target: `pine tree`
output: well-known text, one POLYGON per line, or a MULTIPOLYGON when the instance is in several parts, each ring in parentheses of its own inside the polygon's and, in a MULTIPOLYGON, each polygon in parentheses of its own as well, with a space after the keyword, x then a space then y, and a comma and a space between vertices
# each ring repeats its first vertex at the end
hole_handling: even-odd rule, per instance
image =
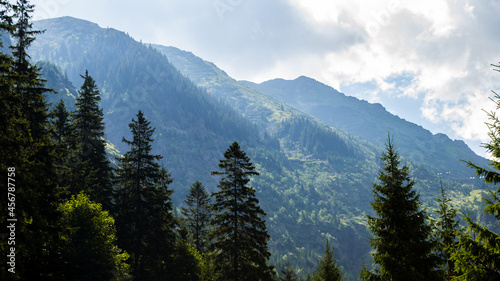
POLYGON ((129 124, 133 137, 132 142, 123 138, 123 141, 132 148, 119 159, 119 165, 116 172, 118 176, 117 181, 118 186, 115 213, 118 235, 119 246, 128 252, 131 256, 130 260, 133 274, 137 280, 151 280, 168 279, 174 268, 171 269, 173 248, 175 244, 175 221, 171 199, 172 190, 168 190, 168 186, 172 181, 171 177, 167 170, 158 164, 162 156, 151 154, 154 129, 140 110, 136 119, 129 124))
POLYGON ((255 189, 249 186, 249 176, 258 175, 248 156, 235 141, 224 154, 224 160, 220 160, 219 168, 223 170, 222 172, 215 171, 211 174, 224 176, 217 187, 221 190, 213 194, 215 201, 212 207, 213 212, 212 227, 213 249, 212 254, 223 280, 272 280, 271 272, 272 268, 266 264, 270 256, 267 246, 269 238, 264 219, 266 214, 258 205, 258 200, 255 196, 255 189))
MULTIPOLYGON (((500 280, 500 235, 492 231, 476 222, 468 215, 464 219, 467 225, 467 231, 458 232, 458 241, 455 247, 451 248, 451 259, 455 266, 455 270, 457 274, 456 280, 472 280, 470 281, 482 280, 486 281, 493 280, 500 280)), ((494 111, 488 113, 490 123, 485 124, 489 127, 490 142, 485 145, 486 150, 492 155, 490 162, 492 170, 478 166, 471 162, 467 162, 469 166, 476 170, 476 175, 484 177, 484 183, 498 185, 500 182, 500 162, 496 159, 500 159, 500 120, 494 111)), ((495 190, 489 190, 489 196, 484 198, 485 206, 484 212, 494 216, 500 225, 500 187, 495 190)), ((497 93, 493 92, 495 97, 491 100, 496 103, 496 110, 500 109, 500 97, 497 93)), ((500 65, 492 65, 497 69, 493 69, 500 72, 500 65)))
POLYGON ((408 166, 400 167, 400 158, 393 142, 389 137, 386 145, 386 149, 381 158, 385 165, 379 174, 378 183, 374 183, 373 187, 374 199, 371 204, 376 216, 368 216, 368 225, 374 237, 370 239, 370 243, 374 250, 372 254, 374 263, 379 266, 372 275, 383 280, 439 280, 439 274, 435 269, 438 265, 438 259, 434 252, 434 243, 431 239, 431 227, 426 221, 426 214, 421 208, 418 195, 414 189, 415 182, 410 178, 408 166))
POLYGON ((456 215, 457 211, 450 203, 451 199, 445 195, 445 189, 441 181, 440 194, 441 192, 441 197, 437 199, 439 205, 439 209, 435 211, 439 216, 436 225, 436 235, 438 239, 438 253, 443 262, 446 273, 446 278, 453 276, 455 271, 453 262, 450 258, 450 248, 454 247, 456 243, 456 231, 458 230, 459 224, 456 219, 456 215))
POLYGON ((94 80, 86 71, 83 77, 84 81, 79 92, 79 96, 76 101, 76 110, 73 117, 74 143, 74 148, 77 152, 73 167, 74 178, 71 184, 71 193, 76 194, 82 191, 90 195, 91 199, 102 204, 104 209, 111 211, 113 191, 111 183, 112 174, 112 170, 106 155, 104 134, 105 126, 103 119, 103 112, 99 105, 101 98, 94 80))
POLYGON ((208 235, 210 224, 211 215, 210 214, 210 196, 206 189, 200 181, 196 181, 191 187, 185 201, 188 207, 189 208, 182 207, 182 212, 184 216, 188 231, 195 246, 197 251, 203 254, 208 243, 208 235))
POLYGON ((342 275, 339 268, 337 266, 337 261, 332 249, 329 244, 328 240, 326 240, 325 254, 320 260, 320 264, 316 273, 313 277, 312 281, 342 281, 342 275))

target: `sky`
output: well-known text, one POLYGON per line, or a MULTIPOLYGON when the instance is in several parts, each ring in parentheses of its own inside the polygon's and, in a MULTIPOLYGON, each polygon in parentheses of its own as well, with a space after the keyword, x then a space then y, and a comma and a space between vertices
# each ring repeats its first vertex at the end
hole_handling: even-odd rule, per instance
POLYGON ((138 41, 173 46, 185 50, 214 63, 235 79, 261 82, 276 78, 294 79, 303 74, 333 87, 347 95, 382 104, 393 114, 420 125, 434 133, 444 133, 453 139, 462 139, 478 154, 485 156, 485 151, 480 144, 488 142, 487 113, 496 108, 489 98, 493 96, 492 90, 500 90, 500 73, 493 71, 491 65, 500 63, 500 0, 428 0, 414 1, 392 0, 167 0, 32 0, 36 7, 34 20, 64 16, 72 16, 97 23, 102 27, 110 27, 126 32, 138 41))

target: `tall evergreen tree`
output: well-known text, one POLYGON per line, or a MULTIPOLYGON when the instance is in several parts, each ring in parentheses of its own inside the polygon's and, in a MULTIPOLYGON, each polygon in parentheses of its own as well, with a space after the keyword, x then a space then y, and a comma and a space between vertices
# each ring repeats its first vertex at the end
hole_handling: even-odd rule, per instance
MULTIPOLYGON (((500 280, 500 235, 476 222, 467 215, 464 219, 467 224, 467 231, 463 231, 458 234, 459 240, 456 246, 452 248, 451 255, 451 259, 454 263, 457 274, 456 280, 469 280, 473 281, 480 280, 500 280)), ((484 183, 498 185, 500 182, 500 161, 496 160, 500 158, 500 120, 494 111, 487 113, 490 121, 487 125, 489 129, 490 142, 484 146, 491 155, 490 165, 493 169, 489 169, 476 165, 469 161, 467 165, 476 170, 477 176, 484 176, 484 183)), ((500 225, 500 187, 495 190, 489 190, 489 196, 484 198, 485 206, 484 212, 494 216, 500 225)), ((494 92, 494 97, 492 100, 496 103, 496 110, 500 110, 500 95, 494 92)), ((494 65, 496 71, 500 71, 500 65, 494 65)))
POLYGON ((326 240, 325 247, 325 252, 324 256, 320 260, 320 264, 316 273, 313 277, 312 281, 342 281, 342 275, 339 268, 337 266, 337 261, 332 249, 329 244, 328 240, 326 240))
POLYGON ((71 130, 70 113, 67 109, 65 104, 63 100, 61 99, 50 113, 51 119, 51 123, 53 128, 52 135, 53 138, 58 145, 65 146, 69 145, 69 137, 71 134, 71 130))
POLYGON ((446 196, 442 181, 441 183, 440 192, 441 197, 437 199, 439 205, 439 209, 435 211, 439 216, 436 225, 436 235, 438 239, 438 253, 441 257, 445 272, 445 278, 450 279, 454 274, 455 268, 453 262, 450 257, 450 248, 454 247, 456 243, 456 231, 458 230, 459 224, 456 218, 457 211, 450 203, 451 199, 446 196))
POLYGON ((249 186, 250 176, 258 175, 249 158, 236 141, 224 153, 224 159, 220 161, 219 168, 223 170, 212 172, 213 175, 223 175, 218 186, 220 190, 213 194, 215 201, 212 207, 213 213, 212 225, 213 229, 212 235, 213 241, 213 256, 221 274, 223 280, 272 280, 271 271, 273 267, 266 265, 270 255, 267 247, 268 235, 264 219, 266 214, 258 205, 258 200, 255 196, 255 189, 249 186))
POLYGON ((421 208, 419 197, 414 188, 415 181, 410 178, 408 166, 400 167, 400 157, 393 142, 389 137, 386 145, 386 149, 381 158, 385 165, 379 174, 378 182, 373 185, 374 200, 370 203, 377 216, 368 216, 368 225, 374 237, 370 239, 370 243, 374 250, 372 254, 374 263, 379 266, 372 275, 383 280, 439 280, 439 274, 435 269, 438 265, 438 259, 434 252, 434 243, 431 238, 432 227, 426 221, 426 214, 421 208))
POLYGON ((73 158, 74 152, 71 148, 72 129, 73 127, 70 119, 71 115, 69 111, 66 108, 64 101, 61 99, 56 105, 50 113, 50 119, 52 138, 55 143, 56 155, 57 157, 54 166, 56 170, 59 186, 68 187, 71 181, 73 169, 72 169, 74 162, 70 162, 73 158))
POLYGON ((103 119, 103 112, 99 105, 101 98, 94 80, 86 71, 83 77, 84 81, 79 92, 79 96, 76 101, 76 110, 73 117, 74 128, 74 148, 77 152, 73 170, 75 176, 71 185, 71 189, 72 193, 78 193, 83 191, 90 195, 91 199, 102 204, 104 209, 110 210, 112 206, 113 189, 111 184, 112 170, 106 155, 104 134, 105 126, 103 119))
MULTIPOLYGON (((8 275, 24 280, 43 280, 54 279, 54 273, 57 269, 58 253, 55 246, 59 243, 59 233, 57 205, 60 199, 60 189, 57 185, 57 179, 53 165, 55 158, 54 144, 51 139, 48 121, 48 106, 45 100, 44 92, 49 91, 45 87, 37 66, 31 64, 27 50, 39 32, 34 30, 30 21, 34 6, 25 0, 20 0, 11 6, 5 2, 1 1, 2 10, 1 14, 3 31, 8 31, 13 38, 12 55, 12 61, 5 54, 1 54, 2 70, 1 86, 2 106, 7 111, 1 113, 12 116, 7 118, 8 123, 2 125, 2 130, 6 130, 6 137, 11 138, 4 143, 2 139, 2 154, 1 165, 3 171, 9 171, 16 184, 10 186, 10 191, 15 197, 15 205, 8 214, 9 218, 16 219, 15 226, 16 240, 15 245, 16 261, 16 275, 8 275)), ((4 262, 1 267, 6 267, 4 262)))
POLYGON ((130 150, 119 159, 119 165, 116 172, 118 177, 117 182, 118 187, 115 211, 117 226, 119 246, 128 252, 131 256, 130 262, 135 280, 153 280, 168 279, 172 270, 172 255, 175 243, 175 221, 171 199, 172 190, 168 190, 168 186, 172 181, 171 177, 166 169, 158 164, 162 156, 151 154, 154 129, 140 110, 136 119, 129 124, 133 137, 131 141, 122 138, 124 142, 130 146, 130 150))
POLYGON ((198 252, 203 253, 208 243, 208 236, 211 216, 210 213, 210 196, 206 189, 200 181, 196 181, 191 187, 185 201, 188 207, 189 208, 182 207, 182 212, 184 216, 188 231, 195 246, 198 252))

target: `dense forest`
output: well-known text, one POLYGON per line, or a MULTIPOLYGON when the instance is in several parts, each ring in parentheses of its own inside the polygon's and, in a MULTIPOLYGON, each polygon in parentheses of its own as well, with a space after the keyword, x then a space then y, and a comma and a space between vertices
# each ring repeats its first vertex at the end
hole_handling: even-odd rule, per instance
MULTIPOLYGON (((244 114, 195 85, 178 71, 158 52, 110 30, 96 36, 91 44, 113 43, 112 50, 129 52, 117 55, 128 60, 114 61, 103 52, 99 55, 82 56, 86 51, 83 44, 45 49, 47 53, 65 50, 57 66, 49 62, 33 63, 28 50, 43 33, 34 29, 30 19, 35 7, 26 0, 19 0, 14 4, 0 0, 0 32, 13 38, 4 41, 0 55, 0 169, 2 173, 2 209, 0 216, 5 231, 0 242, 3 259, 0 267, 2 280, 407 280, 498 280, 500 239, 490 226, 500 221, 500 190, 490 190, 483 203, 464 206, 455 203, 467 193, 481 195, 473 186, 448 180, 437 181, 421 163, 405 164, 391 135, 387 137, 378 162, 370 145, 263 96, 256 97, 266 100, 267 109, 255 114, 248 107, 263 107, 257 103, 234 99, 244 110, 244 114), (483 210, 495 219, 475 218, 465 212, 463 223, 459 224, 459 210, 481 214, 483 210), (79 61, 73 71, 63 75, 59 67, 79 61), (370 255, 358 269, 359 254, 371 250, 370 255), (355 242, 369 236, 369 249, 355 242), (136 77, 137 69, 148 69, 149 75, 136 77), (436 200, 430 191, 433 187, 441 192, 436 200), (176 186, 189 186, 182 192, 174 192, 176 186), (71 81, 79 81, 79 90, 74 89, 71 81), (168 167, 175 166, 175 178, 168 167), (162 92, 157 96, 150 96, 149 92, 162 92), (419 186, 412 175, 419 175, 419 186), (204 180, 189 181, 193 176, 204 180), (123 43, 132 48, 118 48, 123 43), (451 184, 460 186, 450 191, 451 184), (112 70, 120 75, 109 75, 112 70), (431 212, 426 204, 434 206, 431 212)), ((499 163, 491 160, 493 171, 473 162, 467 163, 487 185, 500 183, 499 163)), ((500 157, 498 134, 500 122, 492 111, 489 124, 491 141, 485 148, 495 157, 500 157)), ((500 95, 493 99, 500 108, 500 95)))

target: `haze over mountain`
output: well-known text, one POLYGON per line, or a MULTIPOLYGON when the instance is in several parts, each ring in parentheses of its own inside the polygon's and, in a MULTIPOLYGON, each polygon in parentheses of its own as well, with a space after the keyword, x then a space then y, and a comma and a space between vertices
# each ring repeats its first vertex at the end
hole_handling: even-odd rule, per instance
POLYGON ((388 113, 382 106, 346 96, 327 86, 307 77, 300 77, 294 81, 274 80, 259 84, 236 81, 216 66, 190 53, 171 47, 144 45, 122 32, 79 19, 64 17, 36 22, 35 28, 47 30, 44 34, 38 36, 30 51, 33 60, 41 62, 50 85, 60 93, 49 97, 53 101, 62 96, 70 104, 83 80, 79 77, 87 70, 96 81, 102 96, 102 107, 105 114, 106 138, 122 152, 127 148, 121 141, 123 137, 130 138, 128 124, 140 108, 156 129, 153 146, 156 153, 163 155, 163 162, 173 175, 174 202, 177 207, 181 206, 190 185, 196 180, 201 180, 210 191, 215 190, 217 179, 211 176, 228 145, 234 141, 240 142, 251 158, 260 174, 252 180, 262 207, 266 211, 273 262, 280 265, 286 255, 300 267, 309 270, 315 267, 318 254, 322 251, 325 237, 332 240, 344 271, 353 279, 363 261, 369 259, 365 213, 370 213, 371 188, 379 168, 379 156, 388 133, 393 135, 402 155, 409 164, 424 202, 433 207, 439 181, 437 173, 442 173, 460 207, 466 211, 477 211, 475 200, 480 192, 479 181, 469 179, 473 174, 459 159, 466 159, 483 166, 485 160, 476 155, 461 141, 453 141, 443 134, 434 135, 425 129, 388 113))
MULTIPOLYGON (((424 163, 436 173, 445 173, 453 170, 455 177, 467 178, 474 175, 460 160, 470 159, 479 163, 486 164, 484 158, 478 156, 462 141, 453 141, 443 134, 434 135, 426 129, 391 114, 381 104, 372 104, 356 98, 347 96, 328 86, 313 79, 303 76, 291 81, 280 79, 272 80, 258 84, 246 81, 236 82, 210 62, 206 62, 190 53, 182 51, 174 47, 154 46, 166 55, 177 68, 201 87, 205 87, 209 92, 217 96, 225 97, 239 91, 253 92, 246 87, 259 91, 296 108, 336 128, 341 129, 365 140, 380 148, 384 146, 388 133, 394 136, 398 142, 401 154, 408 159, 417 163, 424 163)), ((238 107, 241 111, 246 109, 238 107)))

